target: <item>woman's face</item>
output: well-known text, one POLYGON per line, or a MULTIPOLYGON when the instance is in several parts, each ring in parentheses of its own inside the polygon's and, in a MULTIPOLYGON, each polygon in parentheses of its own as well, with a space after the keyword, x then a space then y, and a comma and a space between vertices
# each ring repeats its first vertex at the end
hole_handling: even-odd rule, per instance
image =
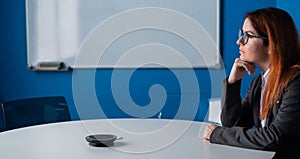
MULTIPOLYGON (((251 63, 260 64, 268 63, 269 61, 268 46, 263 45, 263 39, 261 38, 256 38, 254 37, 250 38, 249 36, 248 40, 249 41, 245 44, 244 45, 240 37, 237 41, 237 43, 240 47, 239 46, 240 58, 241 60, 246 61, 251 63)), ((254 28, 253 27, 251 22, 247 17, 244 22, 243 27, 242 29, 243 33, 248 33, 249 35, 253 35, 258 36, 258 34, 254 28)))

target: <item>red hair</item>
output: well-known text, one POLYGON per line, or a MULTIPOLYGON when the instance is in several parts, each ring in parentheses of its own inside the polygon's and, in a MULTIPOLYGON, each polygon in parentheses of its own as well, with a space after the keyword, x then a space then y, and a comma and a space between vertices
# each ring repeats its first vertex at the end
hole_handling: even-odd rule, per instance
POLYGON ((269 45, 270 63, 270 73, 268 79, 267 85, 265 90, 262 110, 261 117, 263 119, 267 116, 268 112, 275 106, 277 98, 281 96, 286 88, 290 80, 293 76, 296 71, 300 68, 300 47, 299 36, 297 31, 296 26, 292 18, 286 11, 276 8, 266 8, 245 14, 247 18, 251 21, 254 28, 258 33, 260 35, 269 38, 266 40, 264 40, 264 45, 269 45))

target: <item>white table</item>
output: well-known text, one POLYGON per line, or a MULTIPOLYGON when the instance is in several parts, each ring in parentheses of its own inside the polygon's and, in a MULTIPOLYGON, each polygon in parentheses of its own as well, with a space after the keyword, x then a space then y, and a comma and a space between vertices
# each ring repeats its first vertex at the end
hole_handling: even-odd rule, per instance
POLYGON ((202 135, 206 123, 196 122, 181 120, 151 119, 102 119, 98 120, 87 120, 66 122, 49 124, 17 129, 0 133, 0 156, 4 159, 103 159, 121 159, 125 158, 136 159, 197 159, 270 159, 274 153, 270 152, 254 150, 214 144, 212 144, 205 140, 198 137, 202 135), (116 141, 113 147, 91 147, 85 139, 85 137, 91 134, 100 134, 105 133, 113 134, 124 138, 116 141))

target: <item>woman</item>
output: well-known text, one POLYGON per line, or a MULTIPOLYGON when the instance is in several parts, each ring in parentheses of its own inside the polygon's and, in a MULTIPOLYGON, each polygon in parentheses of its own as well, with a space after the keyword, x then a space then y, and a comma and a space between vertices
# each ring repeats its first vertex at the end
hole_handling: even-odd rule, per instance
POLYGON ((240 31, 240 36, 237 42, 239 46, 240 57, 235 60, 232 69, 228 78, 223 81, 222 106, 222 110, 221 117, 222 127, 210 124, 206 128, 203 137, 213 143, 236 146, 239 147, 271 151, 276 151, 274 158, 288 158, 285 156, 292 156, 295 158, 300 155, 300 148, 298 148, 300 141, 300 51, 299 36, 295 25, 290 15, 286 12, 280 9, 274 8, 264 8, 246 14, 246 16, 243 27, 240 31), (244 99, 240 98, 240 93, 241 81, 246 71, 250 76, 255 72, 256 66, 260 68, 262 74, 254 78, 244 99))

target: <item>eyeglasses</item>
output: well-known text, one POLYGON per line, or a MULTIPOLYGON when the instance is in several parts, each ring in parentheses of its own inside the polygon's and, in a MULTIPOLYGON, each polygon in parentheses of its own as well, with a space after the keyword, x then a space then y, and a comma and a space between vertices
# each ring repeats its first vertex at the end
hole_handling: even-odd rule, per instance
POLYGON ((247 32, 243 32, 243 31, 241 28, 239 31, 239 39, 240 37, 242 41, 240 41, 244 44, 248 44, 247 43, 250 37, 251 38, 257 38, 266 39, 268 38, 256 35, 251 35, 247 32))

